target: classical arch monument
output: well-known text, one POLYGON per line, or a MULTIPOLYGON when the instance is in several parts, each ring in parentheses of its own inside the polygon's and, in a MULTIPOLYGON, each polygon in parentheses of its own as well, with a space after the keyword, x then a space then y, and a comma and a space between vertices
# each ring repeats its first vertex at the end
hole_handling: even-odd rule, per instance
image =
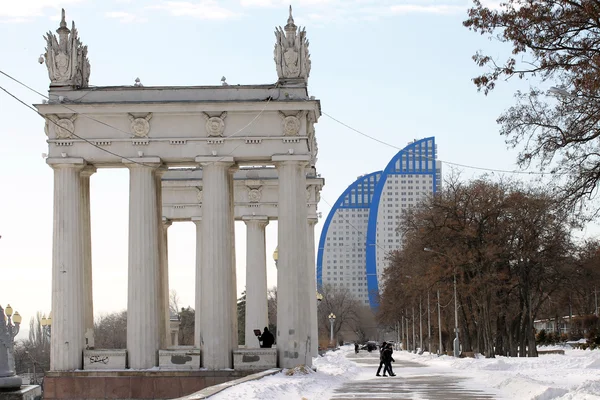
POLYGON ((278 220, 278 274, 277 365, 285 369, 301 364, 310 365, 317 346, 316 323, 314 229, 319 192, 324 183, 316 171, 317 147, 314 125, 320 117, 320 101, 308 96, 307 85, 311 65, 306 32, 295 25, 291 12, 284 28, 277 28, 274 57, 278 80, 276 84, 167 87, 121 86, 89 87, 90 69, 87 46, 82 45, 74 24, 68 29, 64 12, 56 35, 49 31, 44 59, 50 79, 49 102, 35 106, 45 118, 49 149, 47 163, 54 171, 54 231, 53 242, 51 371, 74 371, 88 366, 81 356, 93 343, 92 277, 89 182, 97 168, 129 168, 130 177, 127 346, 124 369, 139 370, 159 367, 158 354, 168 346, 168 295, 167 228, 172 221, 194 221, 197 227, 196 304, 196 346, 202 357, 197 369, 218 370, 234 368, 233 354, 237 349, 236 286, 234 219, 244 220, 248 228, 247 293, 249 324, 247 330, 266 326, 266 286, 264 228, 269 220, 278 220))

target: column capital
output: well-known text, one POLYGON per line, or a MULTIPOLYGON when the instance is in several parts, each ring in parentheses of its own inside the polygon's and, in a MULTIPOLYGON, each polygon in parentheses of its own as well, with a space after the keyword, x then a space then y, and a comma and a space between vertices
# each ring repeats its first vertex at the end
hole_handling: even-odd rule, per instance
POLYGON ((89 164, 85 166, 81 172, 81 176, 84 177, 89 177, 94 174, 97 170, 98 169, 94 166, 90 164, 89 164))
POLYGON ((316 217, 309 217, 308 220, 308 224, 312 226, 316 225, 318 222, 318 218, 316 217))
POLYGON ((305 165, 309 163, 311 158, 310 155, 297 155, 287 154, 283 154, 281 155, 276 155, 272 156, 272 161, 276 163, 294 163, 303 164, 305 165))
POLYGON ((128 159, 122 158, 122 162, 125 166, 129 168, 134 167, 141 167, 158 168, 162 166, 162 161, 160 157, 139 157, 137 158, 126 158, 128 159))
POLYGON ((172 220, 165 217, 162 217, 162 223, 164 228, 167 228, 172 225, 172 220))
POLYGON ((83 168, 87 165, 85 160, 82 158, 78 158, 66 157, 60 158, 46 158, 46 162, 50 167, 54 169, 59 168, 83 168))
POLYGON ((268 217, 266 216, 261 215, 259 216, 254 215, 250 216, 242 216, 242 219, 247 226, 250 223, 257 223, 263 226, 264 226, 268 225, 269 221, 268 217))

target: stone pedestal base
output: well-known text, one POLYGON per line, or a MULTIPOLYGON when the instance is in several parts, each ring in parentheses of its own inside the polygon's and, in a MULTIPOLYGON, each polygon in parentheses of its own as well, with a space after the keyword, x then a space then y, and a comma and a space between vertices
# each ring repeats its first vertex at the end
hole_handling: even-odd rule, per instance
POLYGON ((167 350, 159 350, 159 368, 162 370, 168 369, 169 370, 196 370, 200 369, 200 363, 201 353, 200 349, 169 349, 167 350))
POLYGON ((124 370, 126 367, 126 354, 128 352, 124 349, 107 349, 105 350, 100 349, 96 350, 84 350, 84 370, 124 370))
POLYGON ((22 385, 19 389, 10 391, 4 391, 0 390, 0 400, 37 400, 41 399, 41 395, 42 393, 40 385, 22 385))
POLYGON ((189 395, 208 387, 238 379, 249 375, 255 371, 216 370, 212 371, 201 370, 191 371, 97 371, 47 372, 44 379, 44 400, 88 400, 111 399, 151 399, 155 400, 176 398, 189 395))
POLYGON ((17 390, 22 386, 23 382, 21 377, 14 375, 13 376, 5 377, 0 377, 0 390, 17 390))
POLYGON ((275 368, 277 367, 277 348, 258 348, 256 349, 239 349, 233 351, 234 363, 234 369, 238 371, 250 371, 255 372, 275 368))

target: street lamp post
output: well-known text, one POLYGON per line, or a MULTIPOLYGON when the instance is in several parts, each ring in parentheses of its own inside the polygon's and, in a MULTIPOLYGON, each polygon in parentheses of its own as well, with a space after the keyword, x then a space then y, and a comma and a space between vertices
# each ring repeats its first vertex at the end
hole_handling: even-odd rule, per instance
POLYGON ((597 288, 595 285, 594 289, 595 301, 595 314, 596 316, 600 316, 598 305, 598 295, 597 288))
POLYGON ((32 383, 35 385, 37 385, 36 365, 37 363, 37 362, 29 352, 30 351, 25 351, 25 353, 28 357, 32 363, 33 369, 33 378, 32 383))
POLYGON ((333 313, 330 313, 328 317, 328 318, 330 322, 330 341, 331 345, 334 345, 334 325, 336 317, 333 313))
POLYGON ((445 257, 452 263, 453 269, 453 275, 454 297, 455 319, 455 337, 453 345, 453 349, 454 357, 459 357, 460 355, 459 329, 458 322, 458 314, 457 291, 456 268, 450 257, 446 254, 442 253, 426 247, 424 250, 426 252, 431 252, 445 257))
POLYGON ((14 346, 14 338, 18 333, 22 319, 18 312, 15 312, 13 317, 13 308, 8 304, 5 310, 0 305, 0 389, 17 389, 21 386, 22 382, 21 378, 16 375, 14 369, 14 357, 11 363, 8 356, 13 354, 14 346))
POLYGON ((439 344, 438 355, 442 356, 442 339, 441 318, 440 297, 439 288, 437 291, 438 311, 438 326, 439 344))
POLYGON ((41 320, 41 324, 43 333, 43 337, 48 339, 49 341, 51 338, 51 331, 52 317, 52 313, 50 312, 47 318, 44 314, 41 320))

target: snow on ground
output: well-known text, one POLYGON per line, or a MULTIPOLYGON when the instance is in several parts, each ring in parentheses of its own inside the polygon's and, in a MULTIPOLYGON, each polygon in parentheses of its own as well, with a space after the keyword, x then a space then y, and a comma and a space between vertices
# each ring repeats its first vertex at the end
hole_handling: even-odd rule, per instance
MULTIPOLYGON (((494 359, 486 359, 482 357, 457 359, 449 356, 437 356, 426 353, 422 355, 401 351, 394 351, 394 359, 412 361, 424 364, 425 368, 419 368, 418 374, 447 374, 466 378, 461 385, 467 388, 486 390, 504 399, 543 400, 600 400, 600 351, 564 349, 565 355, 551 354, 542 355, 536 358, 520 358, 498 357, 494 359)), ((285 372, 232 387, 212 397, 216 400, 258 399, 262 400, 315 399, 329 399, 336 388, 351 380, 380 379, 374 377, 374 369, 359 366, 344 356, 353 350, 353 346, 344 346, 340 351, 328 352, 325 356, 314 359, 313 365, 317 368, 317 372, 287 376, 285 372)), ((395 368, 395 372, 401 377, 403 373, 402 368, 395 368)), ((413 369, 404 371, 413 374, 413 369)))
POLYGON ((351 349, 349 347, 337 352, 329 352, 324 356, 313 359, 313 366, 317 368, 317 372, 310 370, 308 374, 296 373, 291 376, 285 375, 286 371, 254 381, 250 381, 227 389, 210 398, 217 400, 242 400, 256 399, 264 400, 315 399, 328 399, 332 394, 334 389, 350 379, 354 379, 361 375, 362 369, 355 363, 347 359, 344 355, 351 349))
POLYGON ((472 378, 466 385, 475 388, 487 387, 497 389, 502 396, 508 399, 521 399, 544 400, 556 399, 567 400, 573 399, 590 400, 600 400, 600 351, 564 349, 565 355, 545 354, 535 358, 514 358, 497 356, 493 359, 486 359, 481 356, 475 359, 471 358, 455 359, 449 356, 419 355, 403 352, 401 356, 431 366, 443 366, 450 367, 454 375, 472 378))

